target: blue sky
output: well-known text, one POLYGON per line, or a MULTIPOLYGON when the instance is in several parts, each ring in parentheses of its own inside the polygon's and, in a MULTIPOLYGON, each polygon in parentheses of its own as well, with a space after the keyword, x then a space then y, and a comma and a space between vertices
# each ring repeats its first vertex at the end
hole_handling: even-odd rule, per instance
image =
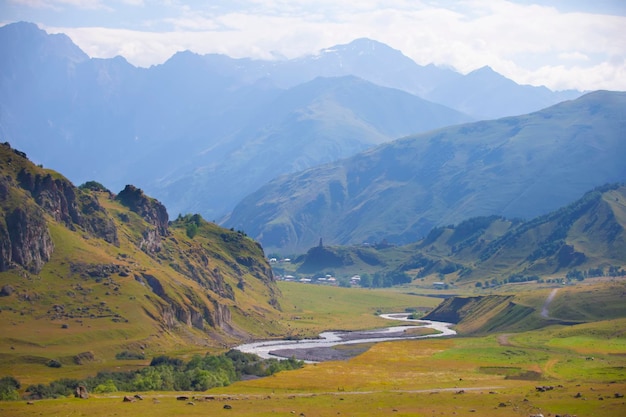
POLYGON ((292 58, 364 37, 375 39, 401 51, 418 63, 444 65, 465 73, 486 65, 521 84, 545 85, 553 89, 576 88, 582 90, 609 89, 626 91, 626 0, 563 0, 543 1, 521 0, 452 0, 448 1, 370 0, 352 1, 330 0, 234 0, 230 1, 128 0, 0 0, 0 24, 22 21, 34 22, 49 33, 65 33, 90 56, 103 58, 121 55, 134 65, 145 67, 162 63, 179 50, 189 50, 199 53, 222 53, 234 57, 273 59, 280 57, 292 58))

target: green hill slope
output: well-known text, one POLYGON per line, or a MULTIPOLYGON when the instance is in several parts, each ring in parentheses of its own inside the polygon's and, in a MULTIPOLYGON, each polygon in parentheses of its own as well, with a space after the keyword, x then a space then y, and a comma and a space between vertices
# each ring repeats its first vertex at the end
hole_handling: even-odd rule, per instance
POLYGON ((302 251, 316 244, 320 237, 329 244, 348 244, 388 240, 395 243, 407 243, 426 235, 433 227, 456 223, 472 217, 493 215, 528 219, 547 213, 573 201, 586 191, 602 184, 626 180, 626 168, 621 157, 626 154, 626 142, 623 134, 626 121, 626 93, 600 91, 527 115, 455 126, 398 140, 344 160, 276 179, 242 201, 224 224, 243 230, 261 241, 267 250, 302 251))
POLYGON ((623 302, 626 286, 623 281, 614 280, 607 282, 599 282, 567 287, 528 291, 520 290, 514 295, 510 294, 467 297, 452 297, 445 300, 423 318, 455 323, 457 330, 464 334, 483 334, 497 332, 518 332, 536 329, 556 324, 567 325, 618 319, 626 316, 626 306, 623 302))
POLYGON ((397 268, 424 276, 436 273, 445 275, 452 274, 457 280, 494 280, 499 282, 521 280, 531 277, 562 276, 584 271, 590 276, 608 274, 611 268, 618 270, 626 264, 626 185, 607 185, 588 192, 583 197, 568 205, 550 213, 525 222, 508 220, 497 216, 468 219, 458 225, 435 228, 423 240, 405 247, 410 256, 397 268))
POLYGON ((301 274, 333 273, 340 277, 355 274, 375 274, 389 278, 387 284, 408 282, 412 279, 435 275, 441 280, 458 285, 470 283, 479 286, 490 286, 507 282, 516 282, 542 278, 568 277, 581 280, 586 276, 619 275, 626 265, 626 186, 614 184, 596 188, 574 202, 555 211, 528 221, 510 220, 497 216, 471 218, 458 224, 434 228, 425 238, 415 243, 403 246, 384 245, 320 246, 313 247, 304 255, 295 259, 292 268, 301 274))
POLYGON ((23 365, 19 373, 36 371, 27 367, 54 359, 74 366, 80 353, 96 362, 115 361, 115 356, 125 351, 137 355, 153 353, 218 348, 255 337, 266 337, 283 332, 273 319, 278 317, 280 294, 260 245, 239 232, 224 229, 197 216, 184 216, 170 223, 165 207, 133 186, 128 186, 116 196, 94 181, 77 188, 59 174, 33 165, 24 154, 3 143, 0 147, 0 361, 1 367, 23 365))

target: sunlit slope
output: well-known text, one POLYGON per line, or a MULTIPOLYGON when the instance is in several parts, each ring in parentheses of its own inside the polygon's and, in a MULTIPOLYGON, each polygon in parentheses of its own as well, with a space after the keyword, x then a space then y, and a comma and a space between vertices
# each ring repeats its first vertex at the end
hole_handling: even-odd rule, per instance
POLYGON ((164 207, 135 187, 128 186, 116 196, 94 182, 78 189, 59 174, 33 165, 22 154, 6 145, 0 146, 0 234, 2 238, 0 265, 0 335, 0 368, 19 366, 19 374, 44 372, 46 362, 53 359, 69 366, 78 364, 77 355, 87 352, 86 367, 74 371, 86 373, 90 366, 111 366, 118 354, 127 351, 136 355, 222 348, 248 338, 277 336, 284 331, 277 319, 280 313, 280 294, 260 245, 240 232, 227 230, 196 216, 183 216, 170 223, 164 207))
MULTIPOLYGON (((408 282, 427 277, 432 281, 441 281, 458 286, 462 285, 491 286, 509 282, 570 277, 582 278, 606 275, 617 276, 626 265, 626 185, 608 184, 591 190, 574 202, 547 214, 526 221, 495 216, 471 218, 458 224, 434 228, 422 240, 403 246, 385 244, 338 246, 317 245, 308 250, 306 254, 296 258, 288 265, 277 267, 280 272, 316 275, 330 273, 348 277, 355 274, 378 275, 389 282, 383 286, 408 282)), ((361 284, 368 287, 370 281, 363 280, 361 284)))
POLYGON ((555 325, 570 325, 626 318, 626 304, 623 300, 626 296, 626 283, 622 280, 600 280, 599 282, 534 290, 530 291, 520 287, 515 295, 492 295, 468 297, 453 297, 445 300, 424 318, 456 323, 459 331, 463 334, 481 334, 499 332, 520 332, 555 325))

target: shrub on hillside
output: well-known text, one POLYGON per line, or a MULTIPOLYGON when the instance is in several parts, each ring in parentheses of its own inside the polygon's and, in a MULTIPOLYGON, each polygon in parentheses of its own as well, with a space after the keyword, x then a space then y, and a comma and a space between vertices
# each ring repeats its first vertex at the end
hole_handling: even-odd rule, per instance
POLYGON ((17 400, 19 399, 19 395, 17 390, 21 387, 20 381, 11 376, 8 376, 0 378, 0 401, 17 400))
POLYGON ((96 386, 93 391, 95 393, 106 393, 117 392, 118 390, 113 380, 107 380, 107 381, 103 383, 96 386))
POLYGON ((125 350, 121 352, 118 352, 115 356, 116 359, 121 360, 144 360, 146 356, 142 353, 125 350))
POLYGON ((47 385, 42 384, 32 385, 27 388, 28 397, 32 399, 47 398, 54 398, 71 395, 79 384, 91 391, 98 393, 122 391, 203 391, 213 387, 224 386, 241 379, 242 375, 267 376, 283 370, 302 368, 303 362, 295 359, 282 360, 272 359, 266 360, 250 354, 246 354, 236 351, 231 351, 226 354, 216 356, 208 355, 204 356, 196 355, 187 364, 180 359, 167 356, 158 356, 152 359, 151 365, 140 370, 121 372, 101 372, 94 376, 81 381, 66 379, 57 380, 47 385))
POLYGON ((189 223, 186 227, 186 233, 189 238, 192 239, 196 236, 198 230, 198 226, 194 223, 189 223))
POLYGON ((95 191, 105 192, 112 193, 105 186, 100 183, 96 181, 88 181, 78 187, 79 189, 83 189, 95 191))
POLYGON ((150 365, 152 367, 166 365, 171 366, 176 368, 181 367, 185 364, 182 359, 176 358, 172 358, 168 356, 164 355, 156 356, 151 360, 150 365))
POLYGON ((66 378, 54 381, 47 385, 41 384, 31 385, 26 388, 26 392, 28 393, 28 398, 33 399, 54 398, 67 397, 72 396, 80 382, 78 380, 66 378))
POLYGON ((62 367, 62 363, 56 360, 52 359, 46 363, 46 366, 53 368, 58 368, 62 367))

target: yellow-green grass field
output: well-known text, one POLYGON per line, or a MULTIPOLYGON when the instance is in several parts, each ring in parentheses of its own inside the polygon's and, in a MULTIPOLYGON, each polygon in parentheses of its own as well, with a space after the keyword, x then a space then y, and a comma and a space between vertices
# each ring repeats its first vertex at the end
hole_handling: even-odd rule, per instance
MULTIPOLYGON (((378 415, 419 416, 452 415, 527 416, 531 414, 593 416, 624 416, 626 401, 615 396, 626 392, 625 356, 599 351, 594 353, 593 359, 574 350, 551 346, 552 340, 566 340, 570 337, 561 326, 525 334, 488 336, 477 338, 438 339, 381 343, 375 345, 367 352, 351 360, 307 365, 301 370, 285 372, 266 378, 243 382, 201 393, 144 393, 142 402, 124 403, 120 393, 92 397, 88 400, 68 399, 36 401, 32 404, 21 401, 0 403, 0 414, 15 416, 114 416, 165 416, 176 415, 195 416, 218 415, 245 416, 273 416, 278 415, 333 416, 340 415, 363 416, 378 415), (189 400, 176 400, 177 395, 189 395, 189 400), (553 387, 543 392, 538 391, 537 387, 553 387)), ((625 320, 597 324, 598 328, 606 330, 626 324, 625 320)))
MULTIPOLYGON (((84 318, 80 320, 65 321, 21 315, 19 308, 1 311, 0 318, 0 376, 9 375, 16 377, 24 384, 46 383, 59 378, 81 378, 95 374, 101 370, 119 370, 134 369, 148 364, 152 355, 166 354, 190 359, 192 354, 219 353, 217 349, 207 350, 206 346, 175 343, 184 340, 174 331, 140 327, 141 321, 132 317, 127 323, 113 323, 109 320, 84 318), (114 355, 129 346, 152 345, 154 350, 147 355, 145 360, 117 360, 114 355), (80 365, 74 363, 73 357, 82 352, 95 352, 95 360, 86 362, 80 365), (51 359, 60 361, 64 366, 59 369, 52 369, 44 365, 51 359), (70 323, 66 329, 61 326, 65 323, 70 323)), ((291 283, 280 283, 280 289, 283 294, 282 304, 281 327, 288 329, 287 337, 315 337, 322 331, 331 329, 352 330, 389 326, 389 321, 376 316, 376 311, 389 312, 402 311, 406 308, 433 307, 441 301, 434 298, 397 293, 393 291, 337 288, 291 283)), ((129 287, 135 284, 130 276, 119 282, 129 287)), ((141 308, 131 306, 123 310, 133 313, 141 308)), ((89 285, 97 289, 96 284, 82 284, 87 290, 89 285)), ((115 300, 133 303, 118 296, 115 300)), ((102 294, 100 298, 109 302, 110 298, 102 294)), ((178 332, 182 333, 186 330, 182 325, 178 332)), ((33 287, 43 285, 35 282, 33 287)))
POLYGON ((433 308, 440 303, 441 299, 404 293, 392 289, 386 290, 376 290, 352 288, 343 288, 285 282, 280 282, 280 288, 285 300, 282 304, 283 312, 283 318, 294 333, 302 336, 313 337, 326 330, 359 330, 387 326, 390 321, 377 317, 376 313, 404 312, 408 308, 433 308))
MULTIPOLYGON (((555 324, 538 330, 493 334, 477 337, 458 336, 454 338, 378 343, 364 353, 350 360, 310 364, 299 370, 284 372, 265 378, 239 382, 226 387, 195 393, 161 392, 141 393, 145 400, 128 403, 122 402, 123 393, 92 395, 87 401, 73 398, 35 401, 29 405, 25 400, 0 402, 0 416, 205 416, 210 415, 255 416, 299 415, 312 416, 363 416, 382 415, 405 416, 526 416, 533 415, 626 416, 626 401, 620 396, 626 393, 626 318, 612 319, 567 326, 555 324), (179 395, 189 395, 189 400, 176 400, 179 395), (540 393, 536 387, 553 387, 540 393)), ((295 335, 306 335, 328 329, 360 329, 384 326, 391 323, 376 316, 376 312, 402 311, 406 308, 432 307, 440 301, 434 298, 403 294, 399 291, 340 289, 292 283, 281 283, 283 316, 295 335)), ((619 302, 618 284, 608 293, 593 285, 560 290, 553 302, 557 312, 566 302, 570 310, 582 305, 600 315, 599 307, 586 305, 601 292, 606 303, 619 302)), ((82 368, 78 365, 53 370, 41 364, 30 364, 25 373, 36 372, 36 376, 78 377, 82 368)), ((536 297, 531 291, 524 298, 530 305, 539 306, 549 290, 540 287, 536 297)), ((22 370, 13 369, 3 361, 0 376, 22 370)), ((113 369, 125 361, 111 361, 98 367, 113 369)), ((139 366, 131 361, 127 366, 139 366)))

